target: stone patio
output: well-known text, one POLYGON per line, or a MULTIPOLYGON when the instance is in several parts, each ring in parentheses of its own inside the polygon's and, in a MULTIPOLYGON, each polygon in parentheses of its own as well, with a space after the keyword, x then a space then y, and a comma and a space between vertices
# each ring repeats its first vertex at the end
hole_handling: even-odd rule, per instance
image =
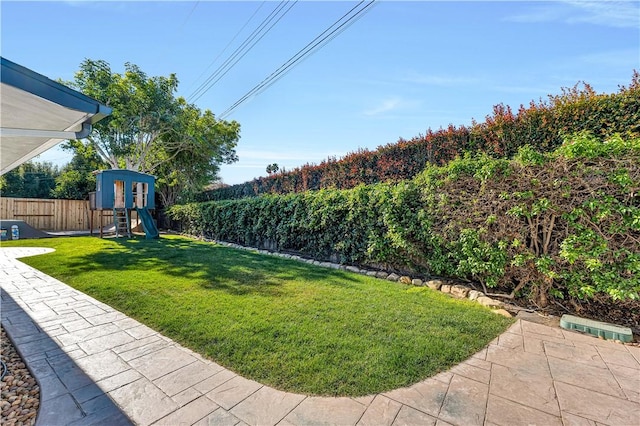
POLYGON ((2 284, 2 324, 41 385, 41 406, 37 421, 39 425, 137 424, 142 425, 542 425, 640 425, 640 348, 619 344, 548 326, 520 320, 486 348, 452 369, 406 388, 358 398, 332 398, 308 396, 283 392, 242 377, 202 357, 108 306, 20 262, 15 258, 45 253, 47 249, 25 248, 0 248, 0 280, 2 284))

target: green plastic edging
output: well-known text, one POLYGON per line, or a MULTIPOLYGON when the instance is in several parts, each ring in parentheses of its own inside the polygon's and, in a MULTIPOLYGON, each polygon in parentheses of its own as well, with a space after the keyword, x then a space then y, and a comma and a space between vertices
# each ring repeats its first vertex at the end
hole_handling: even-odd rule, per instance
POLYGON ((560 326, 565 329, 581 331, 599 337, 609 340, 618 340, 624 342, 631 342, 634 337, 630 328, 616 325, 599 321, 591 320, 565 314, 561 317, 560 326))

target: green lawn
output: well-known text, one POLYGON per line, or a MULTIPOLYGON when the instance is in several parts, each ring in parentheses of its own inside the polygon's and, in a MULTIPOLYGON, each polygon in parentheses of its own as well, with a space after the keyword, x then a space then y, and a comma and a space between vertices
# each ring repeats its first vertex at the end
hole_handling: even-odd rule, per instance
POLYGON ((409 385, 446 369, 474 354, 513 322, 471 302, 455 300, 427 288, 416 288, 356 274, 317 267, 303 263, 174 236, 166 236, 158 240, 128 239, 101 239, 93 237, 59 238, 6 242, 2 246, 39 246, 56 248, 54 253, 21 259, 26 263, 121 311, 169 337, 247 378, 287 391, 319 395, 361 396, 409 385))

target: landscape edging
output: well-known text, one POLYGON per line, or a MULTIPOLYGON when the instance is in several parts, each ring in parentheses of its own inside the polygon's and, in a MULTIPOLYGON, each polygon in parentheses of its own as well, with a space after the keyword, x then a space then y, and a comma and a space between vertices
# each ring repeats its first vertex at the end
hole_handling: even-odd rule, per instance
POLYGON ((343 270, 375 278, 421 287, 425 286, 458 299, 464 299, 475 302, 481 305, 489 308, 496 313, 504 316, 513 317, 505 308, 505 303, 501 301, 490 298, 482 292, 460 284, 444 279, 433 279, 425 281, 419 278, 415 278, 405 275, 401 276, 393 272, 372 270, 351 265, 345 265, 337 263, 316 260, 296 255, 251 247, 229 242, 191 235, 188 236, 207 242, 210 242, 237 249, 254 251, 260 254, 270 255, 274 256, 298 261, 322 267, 339 270, 343 270))

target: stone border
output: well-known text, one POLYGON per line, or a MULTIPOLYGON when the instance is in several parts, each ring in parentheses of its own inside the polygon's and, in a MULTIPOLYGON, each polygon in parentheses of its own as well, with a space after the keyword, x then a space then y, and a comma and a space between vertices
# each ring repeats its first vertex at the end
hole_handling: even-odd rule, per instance
POLYGON ((338 270, 342 270, 367 276, 419 287, 428 287, 433 290, 439 291, 458 299, 464 299, 475 302, 483 306, 490 308, 495 313, 508 317, 513 317, 505 308, 505 303, 488 297, 484 293, 466 286, 442 279, 433 279, 425 281, 419 278, 415 278, 405 275, 402 276, 392 272, 371 270, 350 265, 344 265, 336 263, 311 259, 300 256, 287 253, 277 252, 242 245, 228 242, 185 234, 182 234, 202 241, 214 243, 232 248, 253 251, 261 254, 294 260, 317 266, 338 270))

